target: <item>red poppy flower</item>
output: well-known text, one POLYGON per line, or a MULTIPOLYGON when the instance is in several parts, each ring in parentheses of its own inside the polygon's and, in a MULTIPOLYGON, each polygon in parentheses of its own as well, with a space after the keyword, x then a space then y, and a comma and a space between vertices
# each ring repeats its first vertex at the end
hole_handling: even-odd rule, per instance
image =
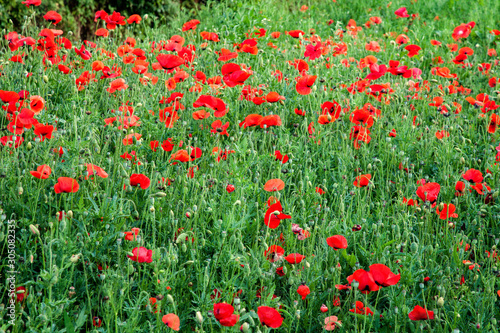
POLYGON ((219 321, 222 326, 231 327, 235 325, 239 320, 239 315, 233 314, 235 308, 231 305, 226 303, 217 303, 213 305, 213 311, 215 318, 219 321))
POLYGON ((215 133, 221 135, 225 135, 229 137, 229 135, 227 131, 227 129, 229 126, 229 122, 227 122, 223 125, 221 121, 222 120, 217 120, 212 123, 212 128, 210 131, 211 133, 215 133))
POLYGON ((162 68, 170 71, 179 66, 183 64, 184 64, 184 59, 178 56, 171 54, 158 54, 156 58, 162 68))
POLYGON ((54 130, 54 126, 50 125, 40 124, 41 123, 34 125, 34 133, 42 142, 46 139, 50 139, 52 138, 52 134, 54 130))
POLYGON ((361 175, 355 178, 353 185, 357 187, 364 187, 368 186, 371 179, 371 174, 364 174, 366 175, 361 175))
POLYGON ((232 193, 235 189, 234 185, 230 184, 229 183, 226 187, 226 191, 229 193, 232 193))
POLYGON ((51 170, 50 166, 46 165, 42 165, 37 167, 37 171, 30 171, 31 175, 32 175, 36 178, 41 179, 45 179, 49 178, 50 175, 52 170, 51 170))
POLYGON ((390 268, 385 265, 381 264, 374 264, 369 267, 370 268, 370 272, 376 284, 380 286, 385 287, 394 285, 398 283, 400 279, 400 274, 396 275, 392 272, 391 272, 390 268))
POLYGON ((407 11, 407 9, 406 7, 402 7, 398 9, 394 12, 396 16, 400 17, 401 18, 405 18, 410 16, 407 11))
POLYGON ((25 4, 28 9, 30 5, 36 6, 40 6, 41 4, 41 0, 25 0, 21 2, 23 3, 21 4, 25 4))
POLYGON ((128 231, 124 232, 125 236, 124 239, 130 241, 138 240, 137 239, 137 237, 140 231, 140 229, 138 228, 132 228, 131 231, 128 231))
POLYGON ((291 264, 299 264, 305 257, 305 256, 298 253, 292 253, 285 257, 285 260, 291 264))
POLYGON ((183 24, 182 31, 195 30, 198 24, 200 24, 200 21, 195 19, 188 21, 187 22, 183 24))
POLYGON ((424 202, 429 201, 432 205, 433 208, 436 204, 436 201, 440 191, 440 185, 437 183, 427 183, 417 188, 416 195, 424 202))
POLYGON ((127 20, 127 23, 130 24, 134 23, 138 24, 140 23, 142 19, 140 15, 136 14, 131 15, 127 20))
POLYGON ((269 247, 268 248, 264 253, 264 255, 268 261, 272 263, 273 262, 277 261, 278 259, 284 255, 284 249, 281 247, 277 245, 273 245, 269 247))
POLYGON ((162 322, 173 330, 175 331, 179 331, 180 327, 180 320, 178 316, 174 314, 170 313, 171 314, 164 315, 162 318, 162 322))
POLYGON ((257 313, 260 321, 262 325, 273 328, 277 328, 281 326, 283 321, 283 319, 280 314, 276 309, 266 306, 259 306, 258 309, 257 313))
POLYGON ((234 87, 237 85, 243 85, 246 80, 251 76, 252 72, 241 68, 240 65, 233 63, 228 63, 223 65, 221 71, 223 78, 224 83, 229 87, 234 87))
POLYGON ((282 155, 280 151, 281 150, 276 150, 274 154, 274 155, 276 159, 277 160, 279 160, 283 163, 281 164, 285 164, 289 159, 288 155, 282 155))
POLYGON ((461 181, 457 181, 457 182, 455 186, 456 193, 455 191, 455 196, 462 196, 464 195, 465 187, 465 183, 461 181))
POLYGON ((56 193, 74 193, 78 191, 79 189, 79 185, 77 181, 75 179, 67 177, 59 177, 58 179, 58 183, 55 184, 54 189, 56 193))
POLYGON ((102 323, 101 317, 100 319, 98 316, 94 316, 92 319, 92 322, 93 326, 97 327, 101 327, 102 323))
POLYGON ((310 288, 307 286, 303 284, 302 285, 298 287, 297 292, 302 298, 302 300, 305 300, 308 294, 310 294, 310 288))
POLYGON ((150 179, 146 176, 142 174, 131 174, 130 179, 130 184, 131 186, 135 186, 139 185, 142 189, 147 189, 150 185, 150 179))
POLYGON ((317 76, 304 74, 304 75, 298 78, 295 79, 297 80, 296 87, 296 91, 301 95, 306 95, 310 94, 312 90, 311 88, 314 84, 317 78, 317 76))
POLYGON ((348 245, 347 240, 344 236, 340 235, 337 235, 329 237, 326 240, 328 245, 334 249, 334 250, 345 249, 346 249, 348 245))
POLYGON ((439 216, 440 219, 445 220, 449 218, 456 218, 459 216, 455 212, 456 209, 454 204, 443 204, 443 207, 441 211, 439 206, 436 207, 436 212, 439 216))
POLYGON ((452 38, 456 41, 463 38, 467 38, 469 36, 472 29, 470 22, 469 24, 462 24, 454 28, 452 35, 452 38))
POLYGON ((377 291, 381 288, 379 286, 375 281, 373 276, 369 271, 365 271, 364 269, 358 269, 351 275, 347 277, 348 282, 352 284, 353 279, 359 283, 358 289, 362 292, 360 293, 366 294, 370 293, 372 291, 377 291))
POLYGON ((412 311, 408 314, 410 320, 415 321, 424 320, 428 320, 428 319, 432 320, 434 319, 434 315, 433 311, 429 311, 422 307, 418 305, 416 305, 412 311))
POLYGON ((125 25, 125 16, 123 16, 118 12, 114 11, 111 15, 105 15, 105 17, 100 17, 105 20, 107 29, 112 30, 116 29, 117 25, 125 25))
POLYGON ((415 57, 413 56, 418 55, 418 52, 422 49, 417 45, 413 45, 413 44, 405 47, 405 50, 409 51, 408 56, 409 57, 415 57))
POLYGON ((285 188, 285 183, 280 179, 269 179, 264 186, 264 190, 270 192, 280 191, 285 188))
POLYGON ((366 307, 365 307, 363 303, 359 301, 356 301, 354 309, 350 309, 349 311, 357 314, 369 315, 373 316, 374 313, 373 312, 370 308, 366 307))
POLYGON ((61 21, 62 20, 62 16, 61 15, 54 11, 49 11, 42 17, 46 20, 54 24, 55 25, 61 21))
POLYGON ((462 176, 462 178, 471 183, 480 183, 484 180, 483 175, 481 171, 474 169, 468 169, 462 176))
POLYGON ((87 168, 87 172, 88 174, 86 178, 87 180, 88 176, 90 176, 96 174, 100 177, 103 178, 108 178, 108 174, 100 167, 96 165, 90 164, 85 164, 87 168))
POLYGON ((113 93, 118 90, 119 91, 127 89, 129 87, 126 83, 124 79, 120 78, 115 80, 110 83, 110 87, 106 89, 109 93, 113 93))
POLYGON ((144 247, 135 247, 132 251, 132 255, 127 255, 128 258, 139 263, 151 263, 152 259, 153 251, 148 249, 144 247))
POLYGON ((267 210, 265 214, 264 221, 265 225, 266 225, 271 229, 276 229, 279 225, 282 219, 291 219, 291 215, 283 214, 282 211, 282 206, 281 204, 278 200, 277 202, 271 205, 267 210))
POLYGON ((251 114, 247 116, 246 116, 245 120, 240 123, 239 126, 244 128, 256 126, 259 126, 264 118, 263 116, 256 114, 251 114))
POLYGON ((223 117, 227 112, 228 111, 226 105, 223 100, 209 95, 202 95, 198 97, 198 98, 193 104, 194 109, 195 108, 202 107, 207 107, 213 110, 214 110, 214 116, 217 117, 223 117))
POLYGON ((305 32, 301 30, 292 30, 290 31, 285 31, 285 35, 286 34, 294 38, 298 38, 302 35, 303 37, 305 34, 305 32))

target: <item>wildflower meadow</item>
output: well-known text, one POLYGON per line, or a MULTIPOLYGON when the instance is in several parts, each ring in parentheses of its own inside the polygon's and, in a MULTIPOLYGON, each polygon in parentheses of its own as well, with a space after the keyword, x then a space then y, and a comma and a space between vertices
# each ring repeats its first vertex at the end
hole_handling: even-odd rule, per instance
POLYGON ((226 0, 182 7, 166 22, 153 14, 120 11, 113 6, 84 14, 95 23, 91 38, 83 40, 60 28, 65 19, 64 10, 41 10, 51 0, 15 0, 23 5, 15 15, 24 19, 19 26, 5 21, 0 44, 0 291, 0 332, 296 332, 498 332, 500 323, 500 129, 500 2, 493 0, 461 1, 453 0, 305 0, 226 0))

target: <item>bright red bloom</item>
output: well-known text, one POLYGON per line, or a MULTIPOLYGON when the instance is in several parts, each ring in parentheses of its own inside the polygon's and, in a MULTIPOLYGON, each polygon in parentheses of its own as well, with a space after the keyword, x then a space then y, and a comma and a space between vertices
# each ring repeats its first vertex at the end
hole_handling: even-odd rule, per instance
POLYGON ((62 20, 62 16, 61 15, 54 11, 49 11, 42 17, 46 20, 54 24, 55 25, 61 21, 62 20))
POLYGON ((310 294, 310 288, 307 286, 303 284, 304 285, 299 286, 297 290, 297 292, 302 298, 302 300, 305 300, 308 294, 310 294))
POLYGON ((171 314, 164 315, 162 318, 162 322, 173 330, 175 331, 179 331, 180 327, 180 320, 178 316, 174 314, 170 313, 171 314))
POLYGON ((36 6, 40 6, 41 4, 41 0, 25 0, 21 3, 24 4, 29 8, 30 5, 36 6))
POLYGON ((142 174, 131 174, 130 179, 130 185, 133 186, 138 186, 138 185, 143 189, 147 189, 150 185, 150 179, 146 176, 142 174))
POLYGON ((46 165, 42 165, 37 167, 37 171, 30 171, 31 175, 32 175, 36 178, 41 179, 45 179, 49 178, 50 175, 52 170, 51 170, 50 166, 46 165))
POLYGON ((148 249, 144 247, 135 247, 132 251, 132 255, 127 255, 128 258, 139 263, 151 263, 152 259, 153 251, 148 249))
POLYGON ((280 314, 276 309, 266 306, 259 306, 258 309, 257 313, 260 321, 262 325, 273 328, 277 328, 281 326, 283 321, 283 319, 280 314))
POLYGON ((111 15, 107 15, 104 17, 100 17, 105 20, 107 29, 112 30, 116 29, 117 25, 125 25, 125 17, 123 16, 118 12, 114 11, 111 15))
POLYGON ((313 75, 306 75, 306 74, 296 79, 297 80, 296 87, 296 91, 301 95, 306 95, 310 94, 312 90, 311 88, 314 84, 317 78, 317 76, 313 75))
POLYGON ((471 183, 481 183, 483 180, 483 175, 481 171, 474 169, 468 169, 462 176, 462 178, 471 183))
POLYGON ((350 309, 349 311, 357 314, 369 315, 373 316, 373 312, 370 308, 366 307, 365 307, 363 303, 359 301, 356 301, 355 307, 354 309, 350 309))
POLYGON ((428 319, 432 320, 434 319, 434 315, 433 311, 429 311, 422 307, 418 305, 416 305, 412 311, 408 314, 410 320, 415 321, 424 320, 428 320, 428 319))
POLYGON ((158 54, 156 58, 162 68, 168 70, 172 70, 177 67, 183 64, 184 64, 184 59, 178 56, 171 54, 158 54))
POLYGON ((223 125, 221 121, 222 120, 216 120, 211 124, 212 128, 210 131, 211 133, 215 133, 221 135, 225 135, 229 137, 229 135, 227 131, 227 129, 229 126, 229 122, 227 122, 223 125))
POLYGON ((436 201, 440 191, 440 185, 437 183, 427 183, 417 188, 416 195, 424 202, 429 201, 432 205, 433 208, 436 204, 436 201))
POLYGON ((459 216, 455 212, 456 209, 454 204, 445 204, 444 203, 443 208, 440 212, 439 206, 436 207, 436 212, 439 216, 440 219, 445 220, 449 218, 456 218, 459 216))
POLYGON ((406 7, 402 7, 398 9, 394 12, 395 14, 396 15, 401 18, 405 18, 411 16, 408 13, 407 9, 406 7))
POLYGON ((200 24, 200 21, 195 19, 188 21, 187 22, 183 24, 182 31, 195 30, 198 24, 200 24))
POLYGON ((371 179, 371 174, 364 174, 366 175, 361 175, 355 178, 353 185, 357 187, 364 187, 368 186, 371 179))
POLYGON ((280 191, 285 188, 285 183, 280 179, 269 179, 264 186, 264 190, 269 192, 280 191))
POLYGON ((202 95, 198 97, 198 98, 193 104, 194 109, 195 108, 202 107, 207 107, 213 110, 214 110, 214 116, 217 117, 223 117, 228 111, 226 107, 226 105, 223 100, 209 95, 202 95))
POLYGON ((298 253, 292 253, 285 257, 285 260, 291 264, 299 264, 305 257, 305 256, 298 253))
POLYGON ((348 282, 352 284, 353 279, 359 283, 358 289, 362 292, 360 293, 366 294, 370 293, 372 291, 377 291, 381 288, 379 286, 375 281, 373 276, 369 271, 365 271, 364 269, 358 269, 351 275, 347 277, 348 282))
POLYGON ((284 253, 285 253, 283 248, 277 245, 271 245, 264 253, 264 255, 268 261, 272 263, 273 262, 277 261, 278 259, 284 255, 284 253))
POLYGON ((87 168, 87 174, 86 179, 90 176, 96 174, 100 177, 103 178, 108 178, 108 174, 100 167, 96 165, 90 164, 85 164, 87 168))
POLYGON ((391 272, 390 268, 385 265, 381 264, 374 264, 369 267, 374 280, 377 285, 384 287, 390 286, 394 285, 398 283, 400 279, 400 274, 396 275, 392 272, 391 272))
POLYGON ((74 193, 78 191, 79 189, 79 185, 77 181, 75 179, 67 177, 59 177, 58 179, 58 183, 55 184, 54 189, 56 193, 74 193))
POLYGON ((278 200, 277 202, 271 205, 267 210, 265 214, 264 221, 265 225, 266 225, 271 229, 276 229, 279 225, 282 219, 291 219, 291 215, 283 214, 282 210, 283 210, 281 203, 278 200))

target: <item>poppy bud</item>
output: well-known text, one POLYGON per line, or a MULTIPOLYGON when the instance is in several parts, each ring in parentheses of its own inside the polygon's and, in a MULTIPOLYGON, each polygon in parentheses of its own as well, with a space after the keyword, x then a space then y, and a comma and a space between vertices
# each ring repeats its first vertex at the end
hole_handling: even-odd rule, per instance
POLYGON ((28 150, 31 150, 32 149, 32 145, 31 142, 28 142, 27 147, 28 150))
POLYGON ((30 223, 29 227, 32 233, 38 236, 40 235, 40 233, 38 229, 35 225, 31 224, 30 223))
POLYGON ((240 327, 240 331, 244 333, 246 333, 250 332, 250 326, 249 324, 245 322, 246 323, 243 323, 240 327))
POLYGON ((185 252, 187 251, 187 247, 185 243, 183 243, 181 247, 182 251, 185 252))
POLYGON ((150 206, 149 209, 150 212, 153 213, 155 212, 155 210, 154 206, 150 206))
POLYGON ((81 254, 75 254, 77 255, 72 255, 70 259, 71 262, 73 263, 77 263, 79 261, 80 257, 81 254))
POLYGON ((191 213, 190 212, 186 212, 186 216, 187 218, 191 218, 191 213))
POLYGON ((43 79, 46 84, 49 80, 48 76, 47 75, 43 75, 43 79))
POLYGON ((328 311, 328 307, 324 304, 323 303, 320 309, 321 312, 324 313, 328 311))
POLYGON ((16 189, 18 190, 18 194, 21 195, 23 194, 24 190, 22 186, 20 186, 16 189))
POLYGON ((172 304, 174 304, 174 300, 172 296, 173 295, 168 294, 167 296, 167 300, 172 304))
POLYGON ((444 305, 444 299, 443 297, 439 297, 439 299, 437 301, 437 306, 439 307, 443 307, 444 305))
POLYGON ((196 314, 196 318, 197 322, 201 325, 203 323, 203 319, 204 320, 202 315, 200 311, 197 311, 196 314))

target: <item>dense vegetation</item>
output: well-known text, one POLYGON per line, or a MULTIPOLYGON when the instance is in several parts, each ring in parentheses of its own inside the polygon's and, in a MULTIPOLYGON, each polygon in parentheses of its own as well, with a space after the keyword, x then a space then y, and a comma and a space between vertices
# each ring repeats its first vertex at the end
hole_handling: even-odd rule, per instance
POLYGON ((195 12, 180 8, 166 20, 159 19, 155 1, 117 13, 111 7, 80 7, 87 21, 96 21, 91 35, 82 40, 61 27, 75 16, 71 9, 35 0, 24 0, 29 6, 15 3, 22 28, 9 26, 2 41, 0 71, 0 179, 2 302, 0 332, 148 332, 152 331, 245 332, 318 332, 322 330, 373 332, 435 331, 440 332, 497 332, 500 313, 499 200, 500 163, 498 49, 500 4, 495 1, 310 1, 306 2, 234 1, 207 4, 195 12))

